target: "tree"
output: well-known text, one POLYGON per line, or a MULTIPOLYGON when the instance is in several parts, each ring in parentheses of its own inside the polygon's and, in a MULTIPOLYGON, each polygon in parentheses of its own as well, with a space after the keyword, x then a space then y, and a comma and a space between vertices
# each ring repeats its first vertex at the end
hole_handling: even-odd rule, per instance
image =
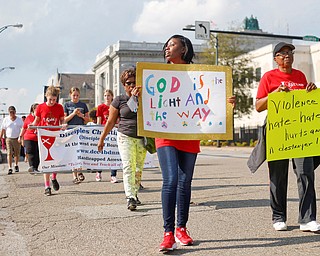
POLYGON ((236 97, 235 117, 240 117, 248 114, 252 111, 253 103, 250 89, 252 88, 255 77, 253 69, 250 65, 250 58, 242 56, 249 51, 251 42, 248 38, 238 35, 226 34, 219 34, 216 36, 211 35, 211 37, 208 46, 204 53, 200 55, 200 62, 206 64, 216 64, 216 43, 218 40, 218 65, 224 65, 232 68, 233 89, 233 93, 236 97))

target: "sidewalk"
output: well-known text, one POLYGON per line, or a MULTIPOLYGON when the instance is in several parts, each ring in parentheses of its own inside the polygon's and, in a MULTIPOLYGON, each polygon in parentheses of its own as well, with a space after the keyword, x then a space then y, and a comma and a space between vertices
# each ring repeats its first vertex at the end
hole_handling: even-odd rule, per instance
MULTIPOLYGON (((7 175, 7 164, 0 164, 0 255, 29 255, 34 256, 59 255, 63 256, 76 255, 159 255, 158 248, 163 236, 161 201, 161 174, 159 168, 144 170, 142 185, 146 188, 141 191, 139 198, 142 202, 137 211, 132 212, 126 209, 126 202, 122 183, 113 184, 109 182, 110 173, 102 172, 103 182, 95 182, 95 173, 85 173, 86 180, 78 185, 72 184, 72 173, 57 174, 61 189, 50 197, 44 196, 43 175, 31 175, 27 173, 27 163, 20 162, 20 172, 7 175)), ((297 221, 298 201, 294 174, 290 170, 288 198, 288 220, 289 232, 277 232, 272 229, 271 212, 269 204, 268 177, 267 169, 264 164, 253 176, 245 164, 252 148, 223 148, 203 147, 197 161, 194 177, 192 197, 188 228, 195 241, 194 246, 180 247, 167 255, 251 255, 291 255, 318 255, 320 247, 320 235, 300 231, 297 221)), ((316 187, 319 197, 320 181, 316 180, 316 187)), ((118 172, 118 178, 122 179, 122 172, 118 172)))

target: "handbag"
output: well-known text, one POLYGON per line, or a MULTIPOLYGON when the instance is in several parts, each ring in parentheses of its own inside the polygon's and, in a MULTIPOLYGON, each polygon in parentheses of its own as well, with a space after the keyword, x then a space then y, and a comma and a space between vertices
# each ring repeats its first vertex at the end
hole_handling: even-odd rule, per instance
POLYGON ((267 118, 266 118, 264 123, 260 130, 259 139, 257 145, 256 145, 251 153, 249 158, 247 162, 247 165, 252 173, 255 173, 258 169, 264 162, 266 159, 266 128, 267 118))
POLYGON ((145 137, 144 140, 144 146, 149 153, 152 154, 156 153, 157 149, 156 151, 155 140, 155 138, 147 137, 145 137))

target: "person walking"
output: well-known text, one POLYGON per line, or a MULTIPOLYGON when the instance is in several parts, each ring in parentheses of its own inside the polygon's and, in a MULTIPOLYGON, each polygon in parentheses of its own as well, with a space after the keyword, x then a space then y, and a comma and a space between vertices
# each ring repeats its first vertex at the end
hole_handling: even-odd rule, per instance
POLYGON ((8 175, 11 175, 13 172, 12 165, 13 157, 14 155, 14 166, 15 172, 19 172, 19 168, 18 164, 19 162, 21 145, 18 140, 19 140, 19 138, 20 132, 23 126, 23 122, 21 118, 17 116, 16 115, 16 108, 13 106, 9 106, 8 110, 9 114, 10 115, 4 118, 1 127, 0 139, 1 138, 5 135, 6 139, 7 156, 8 168, 8 175))
MULTIPOLYGON (((86 104, 85 103, 80 101, 80 89, 77 87, 72 87, 69 92, 70 97, 71 101, 65 103, 64 107, 65 117, 65 122, 69 125, 85 125, 89 120, 88 111, 89 113, 88 108, 86 104)), ((85 177, 82 172, 78 172, 74 170, 72 173, 73 177, 73 183, 78 184, 83 181, 85 177)))
MULTIPOLYGON (((294 59, 294 54, 295 46, 289 43, 281 42, 274 47, 273 53, 273 57, 278 67, 264 74, 260 81, 257 93, 255 106, 257 111, 261 112, 267 109, 268 94, 272 93, 276 93, 284 91, 289 93, 293 90, 305 90, 310 91, 316 89, 316 85, 312 82, 308 83, 304 73, 292 67, 294 59)), ((314 170, 319 164, 318 158, 309 157, 303 158, 294 158, 295 169, 294 170, 297 180, 299 199, 299 214, 298 221, 300 225, 300 230, 305 231, 320 231, 320 226, 316 221, 316 195, 314 181, 314 170)), ((287 200, 288 172, 289 159, 268 161, 270 185, 270 202, 272 213, 273 228, 277 231, 287 230, 287 200)))
MULTIPOLYGON (((24 162, 28 162, 27 157, 29 156, 27 156, 25 147, 23 137, 22 137, 20 141, 19 139, 19 142, 21 146, 20 152, 20 156, 24 158, 24 162)), ((26 117, 25 115, 21 117, 21 118, 24 124, 26 117)))
POLYGON ((126 93, 115 97, 110 106, 108 118, 98 143, 98 151, 101 152, 104 146, 104 140, 115 125, 119 117, 117 137, 117 141, 123 167, 123 180, 125 193, 127 201, 127 208, 132 211, 137 209, 137 205, 141 204, 141 203, 138 197, 138 193, 140 188, 142 173, 144 165, 144 161, 146 156, 146 150, 144 146, 144 137, 137 136, 137 113, 129 108, 128 104, 128 100, 138 94, 139 90, 136 86, 136 73, 135 69, 126 69, 121 74, 120 79, 126 93))
POLYGON ((22 130, 21 130, 19 138, 22 139, 23 137, 24 144, 25 150, 26 148, 26 153, 28 156, 27 161, 28 159, 29 166, 28 171, 31 175, 32 174, 40 173, 38 169, 40 161, 39 156, 39 151, 37 134, 37 130, 33 129, 28 129, 29 124, 33 123, 35 119, 35 112, 39 104, 35 103, 31 105, 29 114, 26 118, 24 122, 22 130))
MULTIPOLYGON (((59 95, 59 89, 53 85, 48 87, 45 94, 47 101, 37 106, 35 114, 35 119, 29 126, 62 126, 61 130, 65 130, 66 126, 64 118, 64 110, 61 104, 57 103, 57 99, 59 95)), ((50 177, 50 172, 45 172, 44 175, 45 195, 51 196, 50 177)), ((55 191, 57 191, 61 188, 57 180, 57 173, 53 171, 51 178, 52 186, 55 191)), ((53 128, 48 128, 48 130, 60 130, 53 128)))
MULTIPOLYGON (((164 237, 163 241, 160 245, 159 251, 168 251, 173 250, 177 247, 176 240, 183 245, 193 245, 193 240, 189 235, 187 231, 187 226, 191 195, 191 186, 197 154, 200 152, 200 140, 176 140, 157 138, 155 140, 160 167, 163 181, 161 193, 163 218, 164 224, 164 237), (177 206, 177 226, 175 230, 175 214, 177 206)), ((194 56, 193 46, 189 39, 181 35, 173 35, 168 39, 163 48, 164 57, 168 64, 191 64, 194 56)))
MULTIPOLYGON (((114 96, 113 91, 109 89, 106 89, 104 93, 104 103, 98 105, 96 114, 97 116, 97 124, 100 125, 105 125, 109 116, 109 111, 110 105, 113 100, 114 96)), ((118 183, 117 174, 117 170, 112 169, 111 172, 110 182, 113 183, 118 183)), ((101 171, 97 171, 96 174, 96 181, 101 181, 102 177, 102 173, 101 171)))
MULTIPOLYGON (((164 237, 159 249, 159 251, 164 252, 174 250, 177 246, 176 241, 185 246, 191 245, 195 242, 190 236, 187 227, 191 196, 191 185, 197 156, 200 151, 200 140, 175 140, 163 138, 156 138, 155 140, 159 162, 161 170, 163 181, 161 193, 164 228, 164 237), (177 221, 175 229, 175 214, 177 208, 177 221)), ((191 41, 187 38, 181 35, 173 35, 168 39, 163 48, 163 53, 167 64, 189 64, 193 63, 194 53, 193 47, 191 41)), ((235 102, 235 96, 231 96, 226 100, 234 106, 235 102)))

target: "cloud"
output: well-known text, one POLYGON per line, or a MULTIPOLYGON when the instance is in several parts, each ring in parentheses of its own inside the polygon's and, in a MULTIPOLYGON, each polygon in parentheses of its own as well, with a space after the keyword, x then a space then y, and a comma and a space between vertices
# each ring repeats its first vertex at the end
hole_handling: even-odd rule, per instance
POLYGON ((255 2, 251 0, 188 0, 153 0, 144 3, 142 11, 133 26, 133 31, 141 38, 143 37, 156 38, 163 41, 173 34, 180 33, 184 34, 181 29, 188 24, 194 24, 195 20, 204 21, 210 21, 217 26, 213 28, 221 30, 227 30, 233 27, 240 27, 243 23, 244 19, 252 15, 258 18, 260 26, 264 31, 276 34, 288 34, 299 35, 303 33, 309 34, 314 31, 319 9, 317 0, 305 0, 303 3, 298 0, 284 0, 280 3, 285 7, 285 12, 279 6, 278 0, 262 1, 255 2), (309 6, 317 6, 315 9, 309 6))
POLYGON ((141 14, 133 26, 133 31, 140 36, 148 36, 162 38, 163 41, 169 36, 173 34, 182 33, 182 28, 189 24, 193 24, 197 20, 215 20, 212 18, 218 15, 225 2, 221 0, 217 1, 181 0, 167 0, 163 1, 151 1, 144 4, 141 14))
POLYGON ((172 34, 181 34, 190 38, 193 42, 198 44, 203 42, 194 38, 194 32, 181 30, 188 24, 194 24, 195 20, 204 21, 213 21, 215 29, 228 30, 232 24, 241 24, 246 16, 253 16, 258 18, 262 30, 277 34, 287 34, 300 35, 313 34, 319 37, 317 22, 319 8, 318 0, 306 0, 302 2, 297 0, 282 0, 280 9, 278 0, 263 1, 241 0, 110 0, 26 0, 3 1, 1 3, 0 27, 9 24, 23 23, 23 29, 10 28, 0 34, 1 45, 0 50, 0 67, 15 66, 15 70, 0 73, 0 87, 8 87, 16 93, 5 98, 1 96, 9 92, 0 92, 0 104, 4 99, 7 104, 11 100, 19 104, 18 108, 28 111, 29 107, 42 92, 44 86, 52 74, 55 74, 57 69, 61 72, 83 73, 90 72, 96 57, 100 53, 108 46, 122 40, 156 42, 165 42, 172 34), (27 95, 18 92, 20 88, 25 88, 27 95))

